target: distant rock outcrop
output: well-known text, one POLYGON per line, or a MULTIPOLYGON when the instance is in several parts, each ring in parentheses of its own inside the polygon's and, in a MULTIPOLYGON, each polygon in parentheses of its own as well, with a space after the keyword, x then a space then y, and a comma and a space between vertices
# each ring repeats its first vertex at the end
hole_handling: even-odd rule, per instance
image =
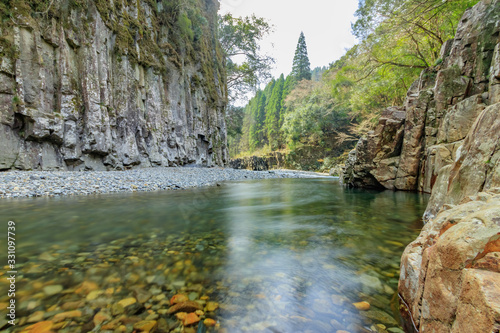
POLYGON ((252 156, 234 159, 229 160, 229 167, 236 169, 244 169, 256 171, 265 171, 274 169, 285 168, 287 164, 286 160, 286 156, 278 152, 274 152, 266 156, 252 156))
POLYGON ((134 167, 171 166, 192 163, 209 166, 227 163, 226 130, 224 115, 226 92, 222 52, 216 37, 218 0, 200 0, 189 4, 194 16, 189 18, 178 6, 169 6, 167 1, 148 1, 58 0, 44 3, 48 8, 39 8, 41 1, 20 0, 7 2, 0 9, 9 11, 12 19, 1 19, 0 28, 0 169, 45 170, 121 169, 134 167))
POLYGON ((402 259, 399 291, 410 312, 412 322, 421 332, 498 332, 500 328, 500 0, 484 0, 465 12, 458 27, 455 39, 447 42, 441 52, 442 64, 424 71, 410 89, 403 108, 397 109, 392 108, 383 113, 376 130, 359 141, 356 150, 352 151, 341 178, 349 186, 382 188, 432 193, 424 218, 427 223, 418 239, 407 247, 402 259))

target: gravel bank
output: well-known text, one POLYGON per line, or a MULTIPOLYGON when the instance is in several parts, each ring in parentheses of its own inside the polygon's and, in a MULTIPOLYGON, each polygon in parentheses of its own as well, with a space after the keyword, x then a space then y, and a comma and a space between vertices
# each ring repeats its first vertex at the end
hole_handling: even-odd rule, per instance
POLYGON ((288 170, 258 171, 239 170, 224 168, 193 168, 187 167, 165 168, 154 168, 119 171, 101 171, 97 172, 91 171, 79 172, 57 171, 12 171, 0 173, 0 198, 9 198, 72 195, 83 195, 125 192, 145 192, 181 189, 204 186, 211 186, 223 181, 252 179, 287 178, 302 178, 321 177, 321 174, 288 170))

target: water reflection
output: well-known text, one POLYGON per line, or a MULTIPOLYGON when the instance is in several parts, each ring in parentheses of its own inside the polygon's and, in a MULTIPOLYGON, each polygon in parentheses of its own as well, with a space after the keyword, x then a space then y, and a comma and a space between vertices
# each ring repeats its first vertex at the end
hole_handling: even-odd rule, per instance
MULTIPOLYGON (((391 308, 391 300, 395 294, 399 270, 399 259, 405 245, 415 238, 421 226, 420 217, 425 207, 426 197, 406 192, 381 192, 344 189, 333 179, 286 179, 229 183, 217 188, 170 192, 66 198, 7 200, 0 202, 0 217, 1 221, 16 220, 18 227, 19 288, 24 289, 19 299, 21 320, 19 327, 30 325, 27 321, 35 313, 44 313, 40 320, 51 321, 57 313, 65 311, 64 304, 77 302, 81 317, 67 319, 59 332, 76 332, 86 325, 92 326, 95 313, 99 308, 113 320, 124 314, 132 321, 122 323, 126 331, 133 332, 135 322, 149 318, 160 325, 165 321, 170 330, 185 331, 174 316, 162 311, 169 308, 168 299, 177 293, 187 294, 205 310, 204 316, 221 321, 218 330, 232 332, 334 332, 339 329, 354 332, 384 331, 398 332, 398 318, 391 308), (134 312, 114 313, 114 305, 126 297, 134 297, 141 306, 134 312), (77 292, 89 280, 98 292, 90 298, 87 291, 77 292), (370 311, 359 311, 351 304, 360 301, 370 302, 370 311), (65 291, 54 294, 44 292, 47 286, 62 285, 65 291), (206 304, 207 298, 218 303, 219 309, 210 312, 206 304)), ((0 302, 5 302, 6 286, 3 280, 0 286, 0 302)), ((0 260, 7 262, 3 251, 0 260)), ((3 236, 0 245, 6 247, 3 236)))

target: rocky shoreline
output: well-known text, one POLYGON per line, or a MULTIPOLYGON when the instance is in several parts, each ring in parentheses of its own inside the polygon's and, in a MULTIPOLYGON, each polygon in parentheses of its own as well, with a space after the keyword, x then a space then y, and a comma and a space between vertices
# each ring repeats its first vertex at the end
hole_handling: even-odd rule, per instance
POLYGON ((407 247, 402 257, 399 291, 407 309, 403 311, 407 331, 434 332, 498 332, 500 327, 500 97, 500 0, 483 0, 465 12, 458 26, 455 38, 444 44, 441 53, 441 63, 423 71, 419 79, 409 89, 404 106, 389 108, 382 113, 376 129, 360 139, 355 150, 350 153, 341 180, 347 186, 424 192, 431 194, 424 218, 426 224, 418 238, 407 247))
POLYGON ((172 168, 157 167, 122 171, 29 171, 12 171, 0 173, 0 198, 12 198, 75 195, 86 195, 125 192, 149 192, 165 190, 172 190, 206 186, 213 186, 225 181, 280 178, 306 178, 322 176, 319 174, 288 170, 260 171, 238 170, 226 168, 170 167, 172 168))

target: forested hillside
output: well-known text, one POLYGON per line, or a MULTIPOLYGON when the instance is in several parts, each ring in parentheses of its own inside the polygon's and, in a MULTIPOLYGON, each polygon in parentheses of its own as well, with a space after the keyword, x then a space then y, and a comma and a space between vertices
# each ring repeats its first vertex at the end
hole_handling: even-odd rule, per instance
POLYGON ((229 121, 229 147, 231 156, 258 154, 279 150, 287 152, 295 152, 306 147, 316 147, 318 163, 316 167, 326 169, 343 151, 339 147, 350 149, 359 137, 373 127, 384 108, 403 104, 407 91, 423 69, 441 64, 440 52, 445 42, 455 36, 457 25, 465 9, 474 5, 478 1, 462 0, 458 1, 422 0, 368 0, 360 1, 352 31, 360 42, 346 52, 344 56, 333 62, 318 80, 320 69, 310 70, 305 39, 302 33, 297 45, 292 72, 287 76, 272 79, 263 90, 258 90, 244 109, 234 109, 234 121, 229 121), (307 75, 299 71, 307 67, 307 75), (317 81, 310 79, 313 72, 317 81), (303 65, 297 65, 300 59, 303 65))

